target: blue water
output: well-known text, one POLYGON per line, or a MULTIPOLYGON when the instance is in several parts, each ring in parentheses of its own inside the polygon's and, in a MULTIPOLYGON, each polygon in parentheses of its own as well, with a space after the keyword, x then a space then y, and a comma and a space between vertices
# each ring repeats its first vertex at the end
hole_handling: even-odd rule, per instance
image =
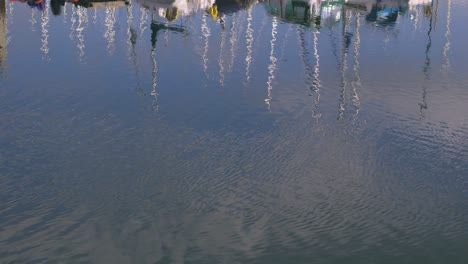
POLYGON ((0 263, 393 263, 468 263, 468 67, 467 2, 462 0, 392 0, 304 1, 180 0, 84 1, 0 1, 0 263))

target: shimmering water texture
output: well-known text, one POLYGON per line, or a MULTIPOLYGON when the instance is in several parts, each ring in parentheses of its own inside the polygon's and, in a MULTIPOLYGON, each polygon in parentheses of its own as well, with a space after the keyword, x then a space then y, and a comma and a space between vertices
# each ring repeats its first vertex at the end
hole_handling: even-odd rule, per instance
POLYGON ((0 263, 328 263, 389 264, 422 263, 468 264, 468 67, 467 0, 329 0, 276 0, 261 2, 238 0, 135 0, 130 1, 80 0, 0 1, 0 263))

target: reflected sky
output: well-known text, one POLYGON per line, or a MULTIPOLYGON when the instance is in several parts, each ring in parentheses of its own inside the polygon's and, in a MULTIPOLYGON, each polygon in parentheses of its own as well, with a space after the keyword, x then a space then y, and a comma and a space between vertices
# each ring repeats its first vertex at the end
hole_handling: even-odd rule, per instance
POLYGON ((251 1, 247 0, 136 0, 98 1, 82 0, 0 1, 0 237, 0 262, 39 263, 373 263, 467 263, 468 181, 468 98, 466 14, 468 5, 464 0, 296 0, 251 1))

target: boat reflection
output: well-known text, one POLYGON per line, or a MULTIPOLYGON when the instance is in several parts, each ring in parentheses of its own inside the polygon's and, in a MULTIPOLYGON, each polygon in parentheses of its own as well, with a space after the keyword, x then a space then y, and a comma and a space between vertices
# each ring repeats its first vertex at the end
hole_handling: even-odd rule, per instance
POLYGON ((129 4, 129 1, 125 0, 51 0, 51 9, 53 14, 56 15, 60 15, 62 11, 62 9, 65 5, 66 3, 70 3, 77 7, 80 6, 80 7, 89 8, 114 8, 123 7, 129 4))
MULTIPOLYGON (((157 46, 158 36, 160 32, 172 32, 185 33, 186 29, 180 25, 170 24, 166 23, 175 21, 179 17, 194 15, 198 11, 211 5, 211 0, 206 1, 204 0, 191 2, 185 1, 171 1, 173 0, 165 1, 164 0, 158 1, 135 0, 142 6, 140 18, 144 20, 140 20, 140 33, 143 34, 142 26, 146 23, 146 17, 150 15, 151 19, 150 27, 151 33, 151 48, 150 55, 152 67, 151 90, 149 94, 153 98, 152 107, 153 111, 157 112, 159 108, 157 88, 158 81, 157 80, 158 73, 157 54, 157 46), (161 19, 165 19, 165 21, 161 21, 161 19)), ((130 48, 129 53, 134 66, 137 80, 137 88, 138 94, 142 95, 146 94, 140 86, 140 74, 139 63, 137 62, 136 43, 138 38, 136 31, 132 28, 131 24, 133 16, 131 10, 127 10, 127 36, 128 34, 127 44, 130 48)))
POLYGON ((331 27, 336 25, 344 18, 344 13, 348 10, 355 10, 365 15, 365 21, 381 26, 385 26, 394 25, 400 15, 404 15, 410 12, 414 14, 416 9, 423 7, 423 10, 428 18, 432 11, 431 4, 432 0, 337 0, 330 1, 320 0, 268 0, 264 2, 267 12, 272 15, 277 16, 288 22, 309 26, 321 27, 331 27))
POLYGON ((169 21, 174 21, 179 17, 192 15, 196 14, 199 10, 204 10, 210 7, 214 4, 214 0, 196 0, 192 1, 182 0, 136 0, 136 2, 154 14, 156 14, 160 17, 166 18, 169 21))
MULTIPOLYGON (((365 22, 378 27, 393 27, 400 16, 411 19, 422 17, 428 18, 429 33, 427 33, 428 43, 425 50, 426 60, 424 64, 424 75, 428 78, 427 70, 430 66, 431 32, 436 23, 437 13, 432 11, 433 5, 432 1, 424 0, 409 1, 405 0, 354 0, 332 1, 298 0, 270 0, 265 2, 265 10, 272 16, 281 18, 285 22, 302 25, 297 28, 300 50, 300 55, 302 59, 307 86, 314 93, 313 117, 320 117, 319 111, 320 91, 321 82, 319 77, 320 69, 320 63, 318 47, 319 37, 318 32, 323 28, 331 28, 340 25, 334 32, 341 32, 339 37, 333 36, 332 43, 339 70, 340 80, 340 92, 338 102, 338 120, 344 119, 348 115, 354 120, 358 117, 361 104, 359 94, 361 87, 360 67, 361 25, 361 16, 365 22), (306 33, 304 27, 312 27, 314 56, 315 62, 309 60, 307 54, 309 54, 306 33), (352 68, 353 76, 349 75, 348 70, 352 68), (352 58, 351 66, 348 66, 350 58, 352 58)), ((271 93, 272 89, 270 79, 267 83, 268 89, 268 97, 266 101, 270 109, 271 93)), ((420 105, 421 109, 427 109, 426 97, 427 89, 423 88, 423 101, 420 105)), ((272 43, 277 39, 273 35, 272 43)), ((275 59, 274 54, 269 57, 275 59)))
POLYGON ((38 1, 32 0, 11 0, 11 2, 14 2, 25 3, 32 8, 35 8, 41 11, 44 11, 42 10, 46 9, 46 0, 36 0, 38 1))
POLYGON ((310 0, 269 0, 265 2, 265 7, 268 13, 274 16, 277 16, 288 22, 311 26, 317 26, 321 25, 330 26, 336 25, 341 19, 344 2, 344 0, 332 1, 310 0))
MULTIPOLYGON (((216 8, 215 10, 219 12, 221 14, 232 14, 239 11, 249 9, 259 1, 256 0, 216 0, 215 3, 216 8)), ((209 10, 212 15, 214 11, 209 10)))
MULTIPOLYGON (((438 5, 428 0, 336 0, 332 1, 312 0, 268 0, 260 3, 255 0, 135 0, 131 1, 123 0, 51 0, 50 9, 54 15, 65 15, 64 8, 69 7, 70 37, 76 47, 80 61, 85 61, 88 26, 88 8, 104 8, 94 14, 96 23, 104 29, 103 37, 107 44, 105 48, 111 56, 118 48, 120 36, 118 30, 118 8, 126 8, 125 48, 135 73, 137 94, 151 96, 154 111, 159 110, 159 91, 158 73, 162 64, 158 64, 161 48, 158 41, 163 36, 167 47, 169 39, 176 38, 179 42, 181 37, 194 45, 187 47, 198 53, 200 69, 206 83, 213 77, 222 87, 228 80, 239 81, 244 89, 258 84, 255 79, 261 78, 262 96, 266 108, 272 110, 277 101, 275 84, 281 81, 284 47, 297 49, 305 84, 312 99, 312 116, 318 120, 322 116, 320 103, 325 83, 321 79, 324 73, 324 64, 335 63, 338 77, 336 100, 338 119, 358 118, 361 106, 361 33, 364 29, 363 23, 385 29, 383 33, 394 31, 392 26, 400 19, 413 20, 415 24, 428 26, 427 43, 424 47, 424 74, 428 83, 431 63, 432 32, 436 26, 438 5), (259 9, 264 9, 271 16, 257 22, 254 17, 259 9), (149 64, 147 76, 151 76, 151 85, 144 83, 145 76, 143 67, 149 64), (289 37, 289 31, 296 32, 297 42, 289 37), (242 77, 235 76, 237 66, 241 66, 242 77), (323 49, 332 50, 333 56, 326 57, 323 49), (259 76, 252 71, 260 68, 265 75, 259 76), (330 40, 326 48, 319 43, 330 40), (189 19, 198 23, 188 23, 189 19), (283 28, 286 22, 288 29, 283 28), (144 60, 150 58, 150 63, 144 60)), ((41 6, 41 48, 44 58, 48 56, 49 22, 47 1, 38 2, 41 6)), ((0 9, 0 66, 4 68, 7 47, 5 4, 0 9)), ((443 51, 446 68, 450 65, 449 57, 450 43, 450 12, 449 8, 443 51)), ((420 108, 422 113, 427 107, 427 89, 424 83, 420 108)))

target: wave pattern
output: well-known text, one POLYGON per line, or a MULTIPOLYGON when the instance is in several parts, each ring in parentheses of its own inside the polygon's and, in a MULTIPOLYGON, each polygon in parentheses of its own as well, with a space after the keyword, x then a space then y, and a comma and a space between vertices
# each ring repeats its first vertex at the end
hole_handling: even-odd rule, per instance
MULTIPOLYGON (((8 73, 0 77, 0 263, 385 263, 467 263, 466 246, 468 234, 468 124, 466 119, 468 92, 463 67, 466 57, 456 39, 463 35, 456 22, 461 20, 459 11, 449 9, 464 5, 454 0, 449 4, 429 5, 424 1, 404 1, 406 6, 395 8, 400 3, 367 5, 351 0, 344 5, 291 2, 286 1, 225 6, 218 2, 195 1, 197 9, 166 4, 140 8, 137 3, 112 3, 99 10, 65 3, 66 23, 48 12, 45 26, 20 20, 30 15, 29 7, 8 4, 8 73), (47 54, 47 66, 40 66, 47 54)), ((32 19, 40 17, 34 8, 32 19)))

